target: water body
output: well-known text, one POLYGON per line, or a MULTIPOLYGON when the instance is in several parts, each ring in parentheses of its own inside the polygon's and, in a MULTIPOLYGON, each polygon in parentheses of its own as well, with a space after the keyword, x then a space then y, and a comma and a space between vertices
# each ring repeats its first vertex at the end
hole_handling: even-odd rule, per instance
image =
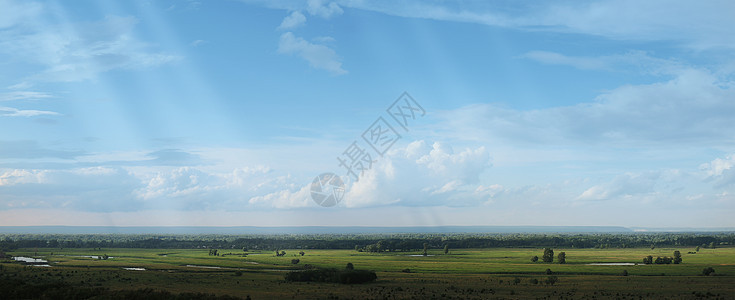
MULTIPOLYGON (((100 259, 104 258, 102 256, 86 255, 56 255, 59 256, 74 257, 89 258, 96 259, 100 259)), ((109 256, 108 259, 113 259, 114 257, 109 256)))
POLYGON ((631 266, 638 265, 635 263, 619 262, 616 262, 612 263, 590 263, 585 265, 605 266, 631 266))
POLYGON ((146 269, 145 268, 129 267, 123 267, 125 268, 121 268, 125 270, 136 271, 146 271, 146 269))
POLYGON ((22 262, 28 265, 30 265, 40 267, 51 267, 48 263, 48 261, 43 259, 27 257, 13 257, 13 260, 22 262))
MULTIPOLYGON (((216 266, 210 266, 192 265, 186 265, 186 267, 200 268, 215 269, 225 269, 225 268, 216 266)), ((227 269, 232 269, 230 268, 226 268, 227 269)))
POLYGON ((434 255, 427 255, 417 254, 413 254, 411 255, 403 255, 405 256, 416 257, 431 256, 436 256, 434 255))

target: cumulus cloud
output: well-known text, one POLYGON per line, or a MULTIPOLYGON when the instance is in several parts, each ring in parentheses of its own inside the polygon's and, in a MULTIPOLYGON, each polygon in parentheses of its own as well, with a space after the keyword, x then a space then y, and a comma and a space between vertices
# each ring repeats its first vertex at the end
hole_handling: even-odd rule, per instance
POLYGON ((656 192, 655 187, 661 175, 659 172, 649 172, 636 174, 632 173, 619 175, 609 182, 591 187, 584 191, 576 200, 597 201, 617 199, 621 198, 651 194, 656 192))
POLYGON ((699 168, 705 171, 707 176, 706 180, 715 182, 715 187, 724 187, 731 186, 735 184, 735 155, 731 154, 723 158, 717 158, 708 163, 702 164, 699 168))
POLYGON ((295 11, 283 19, 282 23, 279 25, 278 29, 284 30, 288 29, 292 29, 303 25, 306 23, 306 18, 302 13, 298 11, 295 11))
POLYGON ((311 15, 315 15, 327 19, 335 15, 339 15, 343 13, 342 8, 338 4, 334 2, 330 2, 323 0, 307 0, 307 10, 311 15))
POLYGON ((128 172, 120 168, 92 167, 67 170, 27 170, 23 169, 7 170, 0 169, 0 209, 35 208, 64 208, 85 211, 124 211, 135 210, 141 207, 136 198, 131 193, 140 183, 128 172))
POLYGON ((297 55, 309 62, 311 67, 328 71, 336 75, 340 75, 348 73, 342 67, 341 61, 334 50, 324 45, 316 44, 307 41, 300 37, 295 36, 292 32, 287 32, 281 35, 278 49, 278 53, 297 55))
POLYGON ((393 204, 413 206, 458 205, 477 204, 487 199, 478 199, 475 192, 479 181, 479 175, 490 167, 489 155, 483 146, 473 149, 466 149, 457 153, 447 144, 436 142, 430 145, 424 140, 414 142, 403 148, 391 150, 360 177, 359 181, 352 183, 345 196, 345 205, 349 207, 357 207, 393 204))

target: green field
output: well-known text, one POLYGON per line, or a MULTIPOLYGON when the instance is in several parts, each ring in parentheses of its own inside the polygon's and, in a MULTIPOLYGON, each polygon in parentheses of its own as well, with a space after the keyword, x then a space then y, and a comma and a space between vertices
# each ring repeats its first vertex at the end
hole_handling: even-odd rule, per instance
POLYGON ((277 257, 271 252, 232 250, 219 250, 220 256, 210 256, 208 249, 33 249, 21 249, 7 253, 13 256, 23 256, 47 259, 51 267, 28 266, 15 262, 2 262, 2 276, 44 281, 52 279, 66 284, 84 287, 101 287, 117 290, 149 288, 179 292, 200 292, 256 299, 288 298, 391 299, 443 299, 447 298, 466 299, 504 298, 509 299, 543 298, 632 299, 669 298, 681 299, 714 298, 735 299, 735 248, 701 249, 697 254, 686 254, 695 248, 575 249, 554 249, 555 253, 566 252, 567 264, 530 262, 532 255, 542 256, 543 248, 455 249, 446 256, 441 249, 431 249, 426 257, 417 252, 394 252, 370 253, 351 250, 304 250, 305 256, 298 255, 299 249, 286 249, 286 256, 277 257), (300 269, 306 264, 321 267, 343 268, 350 261, 356 268, 374 270, 378 275, 377 282, 355 285, 322 283, 286 282, 283 278, 286 271, 300 269), (682 252, 683 264, 645 265, 639 264, 645 256, 672 256, 675 249, 682 252), (591 263, 638 263, 638 265, 611 266, 587 265, 591 263), (702 276, 704 267, 714 267, 715 276, 702 276), (106 254, 112 258, 101 260, 81 256, 102 256, 106 254), (545 282, 552 276, 558 280, 554 285, 545 282), (126 270, 122 268, 142 268, 146 270, 126 270), (297 265, 292 264, 293 259, 300 259, 297 265), (544 273, 551 268, 551 276, 544 273))

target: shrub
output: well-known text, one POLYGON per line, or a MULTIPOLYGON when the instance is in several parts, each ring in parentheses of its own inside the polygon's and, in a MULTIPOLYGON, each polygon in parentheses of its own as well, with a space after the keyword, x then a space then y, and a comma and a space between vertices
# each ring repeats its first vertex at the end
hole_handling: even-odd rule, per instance
POLYGON ((558 282, 558 278, 555 276, 549 276, 545 281, 545 283, 549 285, 553 285, 558 282))
POLYGON ((295 271, 290 272, 285 275, 285 281, 308 282, 327 282, 349 284, 363 283, 373 281, 377 279, 377 276, 375 272, 366 270, 353 270, 321 269, 309 269, 311 270, 295 271))
POLYGON ((714 273, 716 271, 711 267, 706 267, 708 268, 704 268, 702 272, 703 275, 708 276, 714 273))

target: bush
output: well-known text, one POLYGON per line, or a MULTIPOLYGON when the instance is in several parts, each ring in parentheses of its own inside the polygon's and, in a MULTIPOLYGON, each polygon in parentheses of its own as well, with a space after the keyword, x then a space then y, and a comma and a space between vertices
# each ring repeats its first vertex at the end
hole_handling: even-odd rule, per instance
POLYGON ((546 269, 545 273, 546 275, 550 275, 554 273, 549 269, 546 269))
POLYGON ((404 269, 403 268, 402 272, 407 273, 411 273, 411 270, 408 268, 404 269))
POLYGON ((531 262, 535 262, 534 263, 538 261, 539 260, 538 256, 534 256, 531 258, 531 262))
POLYGON ((354 265, 350 262, 347 263, 345 268, 348 270, 354 270, 354 265))
POLYGON ((375 272, 366 270, 355 270, 319 269, 309 269, 311 270, 295 271, 290 272, 285 275, 285 281, 308 282, 327 282, 349 284, 363 283, 373 281, 377 279, 377 276, 375 272))
POLYGON ((243 272, 242 274, 242 271, 239 270, 234 272, 234 276, 242 276, 243 272))
POLYGON ((702 272, 703 275, 708 276, 714 273, 716 271, 711 267, 706 267, 708 268, 704 268, 702 272))
POLYGON ((555 276, 549 276, 545 281, 545 283, 549 285, 553 285, 558 282, 558 278, 555 276))
POLYGON ((292 259, 291 262, 293 264, 297 264, 301 261, 298 259, 292 259))

